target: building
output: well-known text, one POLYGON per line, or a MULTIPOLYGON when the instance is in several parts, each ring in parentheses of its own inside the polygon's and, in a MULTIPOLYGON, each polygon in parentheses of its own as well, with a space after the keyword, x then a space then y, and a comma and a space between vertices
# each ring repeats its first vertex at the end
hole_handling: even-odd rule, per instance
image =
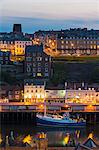
POLYGON ((23 59, 21 60, 23 60, 25 53, 25 47, 29 45, 32 45, 32 40, 29 38, 27 38, 22 35, 21 36, 17 35, 16 36, 11 34, 10 36, 6 35, 2 37, 0 37, 0 50, 3 51, 10 51, 11 53, 11 60, 13 61, 17 61, 19 57, 19 60, 23 59))
POLYGON ((32 41, 27 38, 23 38, 21 39, 16 39, 15 42, 15 55, 18 55, 16 56, 20 55, 23 56, 21 55, 25 55, 25 50, 26 46, 32 45, 32 41))
POLYGON ((28 46, 26 47, 25 56, 25 70, 26 74, 33 77, 34 78, 49 78, 51 74, 51 57, 44 52, 43 49, 43 45, 36 45, 32 46, 28 46))
POLYGON ((22 33, 22 28, 21 24, 14 24, 13 27, 13 33, 22 33))
POLYGON ((7 65, 11 63, 10 58, 11 53, 9 51, 7 52, 0 51, 0 64, 3 65, 7 65))
POLYGON ((36 80, 35 81, 31 79, 32 80, 29 79, 28 81, 28 79, 24 81, 24 102, 36 103, 40 103, 44 102, 45 98, 45 82, 44 81, 36 80))
POLYGON ((85 28, 83 29, 71 29, 63 32, 59 34, 58 33, 57 40, 57 51, 60 51, 61 54, 70 55, 78 55, 76 56, 85 55, 99 55, 99 31, 97 30, 88 30, 85 28))
POLYGON ((46 90, 46 103, 52 104, 50 103, 60 104, 58 103, 62 104, 60 103, 65 103, 65 90, 55 89, 49 89, 51 90, 47 89, 46 90))
POLYGON ((99 30, 95 30, 91 29, 92 30, 87 30, 87 28, 82 29, 80 28, 76 29, 75 27, 75 29, 55 31, 39 31, 35 33, 34 34, 34 40, 36 44, 43 43, 44 43, 45 46, 44 49, 46 53, 50 52, 50 55, 55 56, 56 53, 59 56, 73 56, 71 55, 77 56, 90 55, 95 56, 99 55, 99 30))
POLYGON ((68 84, 70 83, 65 83, 65 89, 66 93, 65 100, 66 98, 66 103, 70 103, 68 104, 72 103, 85 104, 90 105, 90 104, 92 105, 99 104, 99 86, 96 88, 93 87, 88 85, 89 84, 81 83, 76 83, 68 84))
POLYGON ((23 92, 23 88, 17 85, 15 87, 15 85, 11 87, 10 88, 8 92, 8 96, 9 102, 23 102, 24 97, 23 92))
POLYGON ((33 81, 32 82, 26 81, 24 87, 24 98, 30 101, 31 99, 33 102, 33 97, 35 102, 37 102, 36 99, 36 98, 41 99, 42 102, 46 101, 45 102, 49 105, 54 105, 52 104, 59 106, 57 105, 72 104, 77 104, 90 105, 94 105, 99 104, 99 87, 96 89, 90 86, 91 87, 87 86, 87 87, 83 84, 85 83, 77 83, 73 85, 74 84, 68 83, 68 85, 63 89, 54 88, 48 89, 50 88, 46 87, 44 82, 38 81, 40 82, 36 81, 37 82, 33 81))

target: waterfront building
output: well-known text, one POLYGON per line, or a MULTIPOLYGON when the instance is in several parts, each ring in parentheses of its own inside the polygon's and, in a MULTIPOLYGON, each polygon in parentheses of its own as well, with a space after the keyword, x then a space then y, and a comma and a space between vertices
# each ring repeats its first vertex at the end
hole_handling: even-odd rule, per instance
POLYGON ((81 86, 85 83, 79 84, 81 83, 76 84, 78 83, 74 84, 77 86, 75 87, 76 86, 71 87, 73 86, 68 86, 63 89, 60 89, 56 88, 58 89, 53 88, 49 89, 44 85, 44 81, 42 86, 36 82, 33 81, 30 85, 28 82, 24 85, 24 95, 25 100, 27 99, 31 99, 33 102, 32 98, 36 99, 37 98, 41 98, 44 103, 44 101, 49 105, 54 105, 52 104, 59 106, 57 105, 70 104, 77 104, 94 105, 99 104, 99 87, 95 89, 96 88, 91 87, 87 86, 89 87, 81 86))
POLYGON ((22 102, 24 98, 23 93, 23 88, 17 85, 15 87, 15 85, 11 87, 10 88, 8 91, 8 96, 9 102, 22 102))
POLYGON ((31 46, 27 46, 26 48, 25 55, 25 70, 26 74, 33 77, 34 78, 49 78, 51 74, 51 57, 44 52, 43 49, 43 45, 35 45, 31 46))
POLYGON ((80 104, 78 103, 87 104, 91 104, 96 105, 94 104, 99 104, 99 86, 95 88, 96 87, 89 86, 88 84, 82 83, 76 83, 68 84, 70 83, 65 83, 65 88, 66 94, 65 99, 67 103, 76 103, 80 104))
POLYGON ((46 89, 45 93, 46 91, 46 102, 50 104, 53 103, 59 104, 60 103, 65 103, 65 90, 55 89, 49 89, 51 90, 47 89, 46 89))
POLYGON ((31 79, 32 80, 29 79, 28 81, 28 79, 24 81, 24 102, 37 103, 38 103, 42 102, 40 103, 44 102, 45 96, 45 82, 40 80, 35 80, 35 81, 31 79))

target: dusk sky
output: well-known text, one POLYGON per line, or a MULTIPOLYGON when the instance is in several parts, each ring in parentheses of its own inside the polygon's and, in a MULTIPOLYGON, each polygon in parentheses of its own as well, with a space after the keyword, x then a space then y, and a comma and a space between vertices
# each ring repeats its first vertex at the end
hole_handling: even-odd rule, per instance
POLYGON ((60 29, 72 28, 79 27, 83 28, 84 27, 98 29, 99 27, 99 1, 97 0, 0 0, 0 31, 5 31, 9 32, 12 31, 12 27, 14 23, 20 23, 22 24, 23 32, 27 32, 31 33, 35 31, 40 29, 44 30, 55 29, 55 30, 60 29))

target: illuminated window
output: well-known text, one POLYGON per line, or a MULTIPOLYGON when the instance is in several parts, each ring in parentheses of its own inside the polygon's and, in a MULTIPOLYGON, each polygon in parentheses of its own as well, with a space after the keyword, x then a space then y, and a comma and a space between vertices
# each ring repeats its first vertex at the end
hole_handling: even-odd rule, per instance
POLYGON ((68 46, 66 44, 66 49, 68 49, 68 46))
POLYGON ((38 77, 42 76, 41 73, 37 73, 37 76, 40 76, 38 77))
POLYGON ((64 41, 62 39, 61 43, 64 44, 64 41))
POLYGON ((94 49, 96 49, 96 45, 94 45, 94 49))
POLYGON ((68 44, 68 41, 66 41, 66 44, 68 44))
POLYGON ((90 48, 92 49, 93 47, 91 44, 90 48))
POLYGON ((62 44, 61 49, 64 49, 64 46, 62 44))

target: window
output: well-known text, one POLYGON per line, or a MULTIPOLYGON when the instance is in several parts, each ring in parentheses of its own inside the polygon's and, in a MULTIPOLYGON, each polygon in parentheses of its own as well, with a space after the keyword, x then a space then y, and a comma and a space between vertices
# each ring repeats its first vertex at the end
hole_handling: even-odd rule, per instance
POLYGON ((37 71, 36 70, 36 68, 33 68, 33 72, 37 71))
POLYGON ((48 66, 48 63, 45 63, 45 66, 48 66))
POLYGON ((38 66, 41 66, 41 63, 38 63, 38 66))
POLYGON ((66 44, 66 49, 68 49, 68 46, 66 44))
POLYGON ((26 57, 26 61, 31 61, 32 58, 30 57, 26 57))
POLYGON ((35 75, 37 74, 33 73, 33 77, 37 76, 35 75))
POLYGON ((93 46, 91 44, 90 49, 93 49, 93 46))
POLYGON ((48 72, 48 68, 45 68, 45 72, 48 72))
POLYGON ((8 60, 8 57, 5 57, 5 60, 8 60))
POLYGON ((48 61, 48 58, 46 56, 45 61, 48 61))
POLYGON ((89 44, 89 41, 87 41, 87 44, 89 44))
POLYGON ((0 52, 0 56, 3 56, 3 52, 0 52))
POLYGON ((43 75, 41 73, 37 73, 38 78, 39 77, 43 75))
POLYGON ((37 61, 42 61, 42 57, 37 57, 37 61))
POLYGON ((41 68, 38 68, 38 72, 41 72, 41 68))
POLYGON ((66 44, 68 44, 68 41, 66 41, 66 44))
POLYGON ((50 75, 47 73, 45 73, 45 77, 48 77, 50 75))
POLYGON ((64 49, 64 46, 62 44, 61 49, 64 49))
POLYGON ((64 44, 64 41, 62 39, 61 43, 64 44))

